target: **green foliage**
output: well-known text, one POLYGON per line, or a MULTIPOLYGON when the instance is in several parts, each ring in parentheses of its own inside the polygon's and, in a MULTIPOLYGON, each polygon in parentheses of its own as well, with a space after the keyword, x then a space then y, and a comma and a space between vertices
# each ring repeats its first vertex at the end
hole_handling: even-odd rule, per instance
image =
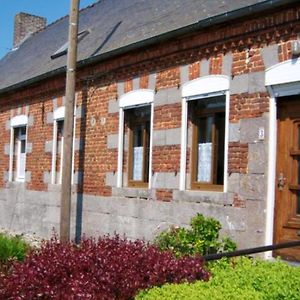
POLYGON ((166 231, 163 232, 158 235, 155 240, 155 244, 162 250, 170 250, 175 253, 176 256, 200 254, 203 255, 211 253, 223 252, 228 251, 232 251, 236 249, 236 244, 229 238, 219 239, 219 232, 221 228, 221 223, 213 218, 205 218, 202 214, 198 214, 191 219, 190 228, 184 228, 180 227, 178 228, 172 227, 166 231))
POLYGON ((28 244, 25 241, 24 242, 20 236, 8 236, 2 233, 0 233, 0 264, 2 264, 6 263, 10 260, 15 260, 22 261, 24 258, 27 252, 30 248, 28 244))
POLYGON ((272 262, 259 260, 255 260, 247 258, 240 258, 231 261, 231 263, 224 262, 219 264, 214 265, 212 270, 213 276, 209 282, 205 282, 199 281, 192 284, 185 283, 176 285, 172 284, 165 285, 160 288, 153 288, 147 291, 143 291, 134 299, 139 300, 171 300, 175 299, 186 300, 191 300, 195 299, 200 300, 204 299, 225 300, 236 300, 240 299, 275 300, 283 299, 288 300, 294 300, 299 299, 300 291, 300 268, 290 266, 283 262, 279 261, 272 262))

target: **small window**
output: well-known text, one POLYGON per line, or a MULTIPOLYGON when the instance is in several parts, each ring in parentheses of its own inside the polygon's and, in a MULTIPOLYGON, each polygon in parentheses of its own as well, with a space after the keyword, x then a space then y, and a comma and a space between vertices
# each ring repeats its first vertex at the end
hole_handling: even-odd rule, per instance
POLYGON ((128 119, 129 135, 128 167, 128 185, 134 187, 147 187, 149 179, 149 154, 150 132, 150 124, 151 106, 144 106, 146 107, 136 108, 130 109, 126 111, 126 118, 128 119))
POLYGON ((56 151, 56 174, 55 183, 57 184, 61 184, 62 180, 62 176, 63 152, 63 143, 64 139, 63 136, 64 120, 58 120, 57 123, 57 132, 56 151))
MULTIPOLYGON (((55 53, 51 55, 51 59, 55 59, 56 58, 64 55, 67 54, 69 45, 69 42, 67 42, 61 46, 55 53)), ((78 33, 77 38, 78 44, 88 33, 89 35, 89 30, 85 30, 78 33)))
POLYGON ((57 119, 59 120, 54 120, 53 142, 52 163, 52 168, 51 183, 54 184, 61 184, 62 180, 62 176, 63 156, 63 151, 64 139, 63 135, 64 127, 64 120, 62 119, 57 119))
POLYGON ((215 97, 191 101, 190 105, 192 113, 193 134, 192 151, 191 171, 192 179, 191 186, 193 189, 214 190, 223 190, 224 172, 224 151, 225 129, 225 97, 215 97))
POLYGON ((14 128, 14 135, 15 145, 14 149, 15 155, 15 166, 16 176, 15 180, 18 181, 24 181, 25 179, 26 159, 26 126, 22 126, 24 127, 18 127, 14 128))

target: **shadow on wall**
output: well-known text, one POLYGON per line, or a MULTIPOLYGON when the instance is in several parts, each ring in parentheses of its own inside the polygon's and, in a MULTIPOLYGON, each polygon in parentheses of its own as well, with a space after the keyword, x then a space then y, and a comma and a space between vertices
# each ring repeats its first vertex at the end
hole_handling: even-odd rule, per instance
MULTIPOLYGON (((78 185, 76 196, 76 206, 75 229, 75 242, 80 243, 82 232, 82 225, 83 203, 83 194, 84 174, 83 169, 84 171, 85 155, 85 138, 80 139, 80 144, 78 168, 78 178, 77 187, 78 185), (81 171, 81 177, 79 175, 81 171)), ((87 119, 87 111, 88 89, 88 80, 85 86, 82 90, 82 115, 80 119, 80 137, 86 137, 86 129, 88 120, 87 119)))

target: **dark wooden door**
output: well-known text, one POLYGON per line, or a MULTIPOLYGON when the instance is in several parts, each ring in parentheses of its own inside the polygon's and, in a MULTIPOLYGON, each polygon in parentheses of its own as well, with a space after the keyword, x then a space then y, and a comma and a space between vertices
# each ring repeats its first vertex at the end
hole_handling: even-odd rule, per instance
MULTIPOLYGON (((277 124, 278 128, 277 147, 276 191, 275 212, 275 224, 274 237, 275 243, 300 240, 300 96, 281 98, 278 102, 278 113, 277 124)), ((276 251, 275 254, 289 260, 295 260, 300 261, 300 248, 290 248, 276 251)))

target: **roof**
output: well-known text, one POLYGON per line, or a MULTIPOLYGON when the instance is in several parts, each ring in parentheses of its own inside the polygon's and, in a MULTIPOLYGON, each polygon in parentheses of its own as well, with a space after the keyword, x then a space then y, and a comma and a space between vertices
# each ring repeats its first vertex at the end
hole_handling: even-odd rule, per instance
MULTIPOLYGON (((243 8, 268 2, 288 2, 284 0, 280 1, 242 0, 136 0, 100 0, 94 4, 80 11, 79 22, 79 32, 89 30, 89 33, 78 43, 78 61, 86 61, 93 58, 100 58, 112 53, 116 50, 139 44, 150 39, 156 38, 164 34, 199 23, 199 22, 232 12, 243 8)), ((65 67, 66 61, 66 54, 51 60, 52 55, 68 41, 68 15, 49 25, 44 29, 28 38, 17 50, 10 51, 0 62, 0 93, 18 86, 23 86, 39 79, 46 74, 50 74, 65 67)))

